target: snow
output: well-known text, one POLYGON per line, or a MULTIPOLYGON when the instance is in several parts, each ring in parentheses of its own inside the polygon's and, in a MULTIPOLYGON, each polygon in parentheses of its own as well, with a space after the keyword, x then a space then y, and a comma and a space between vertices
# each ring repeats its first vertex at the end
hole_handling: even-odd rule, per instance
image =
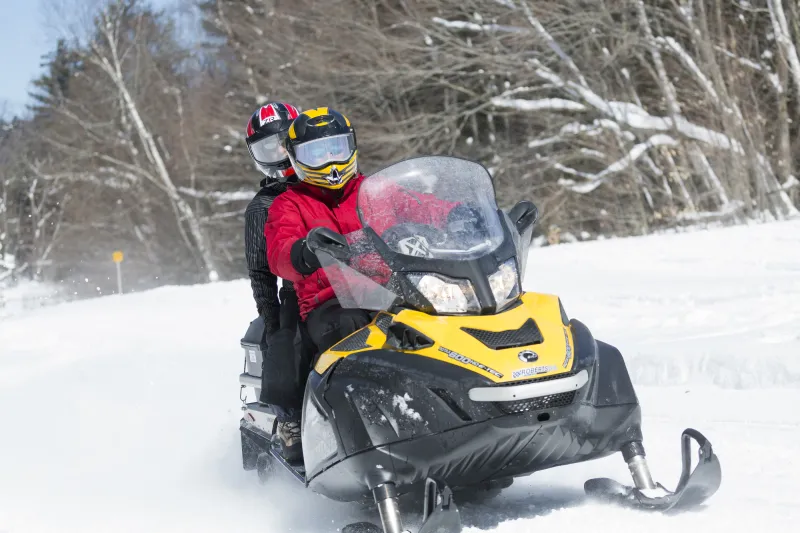
POLYGON ((556 110, 559 111, 585 111, 587 107, 574 101, 557 98, 549 98, 537 100, 509 99, 509 98, 496 97, 491 99, 491 103, 497 107, 510 108, 522 111, 556 110))
POLYGON ((434 17, 430 20, 437 24, 450 29, 467 30, 477 32, 496 32, 519 33, 526 33, 525 29, 512 26, 493 24, 481 24, 464 21, 454 21, 443 19, 439 17, 434 17))
POLYGON ((64 298, 64 291, 57 286, 51 284, 33 281, 25 281, 11 285, 9 280, 3 280, 3 273, 0 269, 0 320, 5 318, 56 303, 64 298))
MULTIPOLYGON (((243 364, 239 341, 255 312, 247 280, 188 287, 166 287, 142 293, 104 297, 30 310, 0 320, 0 532, 21 533, 45 531, 104 532, 223 532, 254 527, 296 533, 333 533, 351 520, 377 519, 374 508, 327 501, 282 478, 272 486, 259 486, 254 473, 241 471, 238 437, 239 406, 237 377, 243 364)), ((684 427, 696 427, 711 439, 723 465, 723 483, 719 492, 699 511, 669 517, 588 503, 582 493, 582 481, 599 475, 629 481, 625 465, 619 456, 545 471, 519 480, 495 500, 460 505, 467 532, 526 533, 552 529, 570 533, 585 532, 587 523, 597 533, 700 531, 752 532, 766 529, 792 531, 800 518, 800 409, 800 220, 636 238, 610 239, 532 249, 525 283, 526 289, 559 294, 569 315, 584 321, 598 338, 618 346, 626 358, 642 406, 645 443, 655 477, 672 490, 680 472, 679 435, 684 427)))
POLYGON ((393 398, 393 406, 399 410, 402 415, 413 420, 418 421, 422 421, 422 416, 407 404, 413 400, 406 392, 403 397, 396 395, 393 398))
POLYGON ((244 189, 236 191, 229 191, 225 192, 221 191, 200 191, 187 187, 179 187, 178 190, 182 193, 190 197, 202 199, 207 198, 214 199, 217 204, 221 204, 233 202, 250 201, 253 197, 253 191, 244 189))

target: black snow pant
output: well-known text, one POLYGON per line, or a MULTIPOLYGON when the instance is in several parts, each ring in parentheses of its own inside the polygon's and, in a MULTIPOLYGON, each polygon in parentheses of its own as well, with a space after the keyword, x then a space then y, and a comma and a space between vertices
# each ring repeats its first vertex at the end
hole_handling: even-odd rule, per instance
POLYGON ((266 338, 267 350, 263 360, 262 377, 262 386, 259 401, 271 405, 275 410, 279 421, 300 420, 302 411, 302 404, 306 382, 311 368, 311 364, 316 350, 305 325, 300 319, 297 297, 293 288, 284 287, 279 291, 280 305, 280 327, 266 338))
POLYGON ((372 319, 371 315, 366 311, 359 309, 342 308, 336 299, 324 302, 320 307, 315 309, 308 315, 305 323, 308 328, 308 332, 316 347, 317 356, 347 336, 370 323, 372 319))

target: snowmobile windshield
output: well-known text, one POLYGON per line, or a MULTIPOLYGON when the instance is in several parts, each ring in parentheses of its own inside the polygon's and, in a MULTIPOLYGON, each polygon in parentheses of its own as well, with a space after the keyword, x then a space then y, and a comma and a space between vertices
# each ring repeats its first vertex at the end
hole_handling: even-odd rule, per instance
MULTIPOLYGON (((365 179, 359 188, 358 211, 364 229, 345 235, 349 249, 346 259, 338 259, 327 253, 317 253, 341 306, 373 310, 388 310, 392 305, 409 304, 413 307, 432 307, 444 314, 479 312, 480 291, 475 292, 474 283, 485 283, 488 291, 492 282, 486 280, 495 273, 487 271, 482 281, 464 279, 475 275, 474 269, 459 276, 458 267, 494 254, 505 241, 504 226, 495 202, 493 186, 488 171, 479 164, 452 157, 432 156, 411 159, 393 165, 365 179), (420 293, 430 302, 418 301, 420 293), (409 283, 418 288, 409 290, 409 283)), ((512 245, 501 259, 507 261, 516 248, 512 245)), ((516 280, 516 269, 510 277, 516 280)))
POLYGON ((478 163, 451 157, 431 156, 411 159, 397 163, 371 176, 362 183, 359 193, 358 208, 363 225, 372 229, 392 251, 405 255, 430 259, 469 260, 491 253, 504 241, 504 232, 499 217, 491 178, 487 170, 478 163))

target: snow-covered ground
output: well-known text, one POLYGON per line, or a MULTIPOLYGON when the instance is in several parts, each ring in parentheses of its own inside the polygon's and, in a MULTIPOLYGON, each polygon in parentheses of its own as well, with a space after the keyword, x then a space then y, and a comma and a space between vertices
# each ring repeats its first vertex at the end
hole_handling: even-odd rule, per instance
MULTIPOLYGON (((358 506, 327 501, 304 491, 287 479, 269 488, 259 485, 254 473, 241 471, 237 425, 239 413, 237 377, 243 362, 238 342, 254 312, 247 281, 191 287, 168 287, 144 293, 63 304, 0 319, 0 533, 39 531, 114 532, 202 531, 333 532, 355 514, 366 517, 358 506)), ((800 322, 800 221, 680 234, 585 243, 533 250, 527 271, 526 289, 561 294, 568 313, 585 321, 599 338, 620 346, 628 361, 643 405, 645 441, 655 475, 671 489, 679 473, 679 432, 686 426, 698 428, 711 439, 723 465, 723 486, 703 510, 669 517, 589 504, 582 495, 583 480, 604 475, 628 482, 626 466, 618 457, 542 472, 519 481, 493 502, 461 506, 467 527, 507 533, 545 531, 725 531, 792 530, 800 520, 800 322)))

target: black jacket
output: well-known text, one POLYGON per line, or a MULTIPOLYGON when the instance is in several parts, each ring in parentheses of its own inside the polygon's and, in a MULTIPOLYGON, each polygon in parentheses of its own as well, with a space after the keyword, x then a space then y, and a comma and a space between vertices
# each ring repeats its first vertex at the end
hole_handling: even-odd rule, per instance
MULTIPOLYGON (((253 294, 259 315, 264 317, 267 333, 272 333, 280 327, 279 317, 280 303, 278 297, 278 289, 277 276, 270 271, 267 258, 264 230, 268 215, 268 210, 277 196, 286 190, 286 185, 281 183, 266 183, 266 179, 261 181, 261 188, 248 205, 245 212, 245 251, 253 294)), ((284 286, 291 286, 290 282, 284 281, 284 286)))

